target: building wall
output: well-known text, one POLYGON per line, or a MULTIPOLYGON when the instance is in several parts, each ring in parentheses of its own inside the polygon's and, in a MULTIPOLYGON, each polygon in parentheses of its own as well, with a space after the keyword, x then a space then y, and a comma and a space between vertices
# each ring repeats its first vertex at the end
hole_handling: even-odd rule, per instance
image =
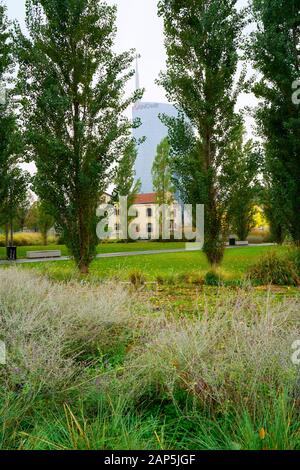
POLYGON ((142 184, 141 193, 149 193, 153 191, 152 176, 152 168, 158 144, 168 135, 168 131, 165 125, 160 121, 159 116, 161 114, 165 114, 171 117, 175 117, 178 115, 177 111, 173 105, 161 103, 149 102, 138 102, 133 109, 133 119, 140 118, 142 124, 138 129, 134 129, 133 134, 136 139, 146 137, 146 141, 138 147, 138 155, 135 168, 136 170, 136 178, 141 180, 142 184))
MULTIPOLYGON (((134 233, 137 233, 137 238, 143 240, 158 239, 159 237, 160 218, 156 216, 157 205, 153 203, 147 204, 136 204, 132 206, 136 212, 136 216, 130 222, 133 226, 134 233)), ((174 236, 181 222, 176 211, 176 208, 171 205, 170 208, 169 220, 170 224, 170 237, 174 236)), ((115 229, 112 235, 112 238, 119 238, 119 224, 120 220, 117 214, 110 218, 110 226, 115 229)))

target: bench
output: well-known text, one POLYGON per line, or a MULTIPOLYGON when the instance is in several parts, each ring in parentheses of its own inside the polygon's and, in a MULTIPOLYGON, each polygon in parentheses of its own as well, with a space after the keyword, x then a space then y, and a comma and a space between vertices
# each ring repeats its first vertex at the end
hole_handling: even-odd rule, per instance
POLYGON ((55 250, 51 251, 30 251, 26 253, 27 259, 37 259, 56 258, 60 258, 61 256, 61 251, 59 250, 55 250))
POLYGON ((248 246, 249 244, 249 242, 247 241, 236 241, 236 246, 248 246))

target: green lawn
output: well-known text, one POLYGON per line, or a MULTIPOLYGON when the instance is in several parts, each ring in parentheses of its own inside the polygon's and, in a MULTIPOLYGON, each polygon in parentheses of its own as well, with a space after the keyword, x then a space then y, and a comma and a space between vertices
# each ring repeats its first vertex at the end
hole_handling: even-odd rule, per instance
MULTIPOLYGON (((107 258, 97 259, 92 263, 90 271, 90 277, 94 279, 115 278, 123 280, 128 280, 129 275, 132 271, 137 270, 141 271, 149 282, 156 280, 158 276, 168 277, 183 274, 203 275, 210 269, 205 256, 202 252, 183 252, 181 253, 173 253, 117 258, 107 258)), ((258 246, 256 247, 250 247, 230 249, 226 249, 222 270, 226 279, 231 280, 240 280, 251 265, 260 257, 269 251, 275 249, 280 251, 286 248, 263 247, 258 246)), ((78 276, 73 261, 58 261, 49 263, 34 263, 22 266, 26 269, 36 269, 49 276, 55 279, 62 280, 66 280, 78 276)), ((131 244, 125 246, 135 247, 140 244, 131 244)), ((154 249, 155 244, 146 244, 154 249)), ((113 248, 106 245, 100 248, 113 248)), ((117 244, 119 248, 123 246, 117 244)), ((122 251, 117 249, 114 251, 122 251)))
MULTIPOLYGON (((185 242, 170 242, 166 243, 156 242, 138 242, 134 243, 106 243, 98 245, 97 249, 97 253, 108 253, 140 251, 144 251, 146 250, 150 251, 154 250, 175 249, 179 249, 185 246, 185 242)), ((26 252, 31 251, 43 251, 60 250, 63 256, 68 256, 68 248, 64 245, 48 245, 47 247, 43 246, 23 246, 17 248, 18 257, 19 259, 26 258, 26 252)), ((6 259, 6 248, 0 246, 0 259, 6 259)))

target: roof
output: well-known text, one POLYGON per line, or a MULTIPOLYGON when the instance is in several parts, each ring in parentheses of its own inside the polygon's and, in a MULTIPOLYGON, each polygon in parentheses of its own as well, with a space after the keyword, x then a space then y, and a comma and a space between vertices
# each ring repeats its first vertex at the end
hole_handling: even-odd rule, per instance
POLYGON ((143 194, 138 194, 135 199, 134 203, 137 204, 153 204, 157 202, 157 193, 147 193, 143 194))

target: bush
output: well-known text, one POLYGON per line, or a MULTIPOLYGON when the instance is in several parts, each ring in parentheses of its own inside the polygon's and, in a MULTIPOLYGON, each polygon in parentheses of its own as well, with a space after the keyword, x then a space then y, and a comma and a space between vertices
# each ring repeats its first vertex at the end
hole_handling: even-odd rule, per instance
MULTIPOLYGON (((39 233, 31 233, 21 232, 19 233, 15 233, 14 236, 14 245, 17 246, 42 246, 43 244, 43 239, 41 234, 39 233)), ((0 246, 2 247, 6 247, 6 242, 4 234, 0 235, 0 246)), ((57 242, 57 238, 53 236, 49 236, 51 237, 48 237, 48 243, 51 244, 56 244, 57 242)))
POLYGON ((280 256, 274 251, 272 251, 263 257, 254 265, 249 269, 248 274, 249 279, 256 284, 261 285, 269 285, 271 284, 283 286, 297 286, 300 282, 295 263, 287 256, 280 256))
POLYGON ((213 269, 209 271, 208 271, 205 276, 204 279, 204 284, 208 286, 218 286, 222 285, 223 281, 223 278, 221 272, 217 270, 213 269))
POLYGON ((261 229, 253 228, 247 238, 250 244, 255 244, 268 243, 273 241, 271 238, 270 232, 269 229, 259 230, 261 229))
POLYGON ((299 278, 300 278, 300 248, 293 248, 289 250, 288 258, 293 264, 295 268, 299 278))
POLYGON ((138 270, 134 270, 129 273, 129 279, 132 285, 136 288, 138 288, 144 285, 146 281, 145 277, 142 271, 138 270))

